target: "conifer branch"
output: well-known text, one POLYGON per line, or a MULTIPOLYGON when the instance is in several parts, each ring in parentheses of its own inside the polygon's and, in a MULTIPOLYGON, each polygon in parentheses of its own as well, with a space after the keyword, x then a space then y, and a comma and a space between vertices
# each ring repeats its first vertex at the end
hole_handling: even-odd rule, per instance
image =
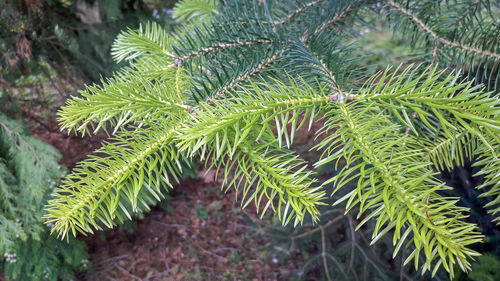
POLYGON ((219 13, 217 9, 218 5, 220 1, 214 0, 183 0, 176 2, 173 11, 174 18, 185 22, 192 23, 201 23, 209 20, 215 15, 219 13))
POLYGON ((348 162, 338 175, 327 182, 334 182, 336 192, 348 181, 358 179, 358 187, 334 203, 347 202, 347 212, 359 203, 358 219, 364 212, 369 212, 357 228, 371 219, 377 219, 372 244, 391 229, 395 229, 394 240, 394 257, 411 232, 414 236, 410 240, 416 248, 404 263, 414 260, 416 269, 418 266, 419 251, 423 251, 425 255, 425 263, 422 268, 424 272, 430 270, 432 262, 438 258, 433 270, 443 265, 453 278, 453 265, 457 262, 464 271, 471 269, 466 257, 475 256, 479 254, 469 249, 469 245, 481 240, 482 236, 475 232, 475 226, 464 222, 465 215, 460 214, 466 209, 452 205, 449 198, 442 198, 434 192, 447 188, 433 177, 433 172, 427 169, 428 164, 417 161, 422 152, 408 149, 407 144, 412 140, 398 133, 398 127, 393 125, 382 112, 374 116, 369 109, 360 108, 355 104, 336 103, 331 105, 339 110, 331 113, 330 118, 325 125, 328 131, 338 127, 334 135, 328 137, 319 144, 318 148, 327 148, 324 157, 315 165, 321 165, 344 158, 348 162), (432 209, 440 209, 445 206, 449 211, 448 216, 432 209), (337 139, 338 134, 342 136, 342 141, 337 139))
POLYGON ((387 75, 387 71, 372 78, 380 79, 378 83, 374 83, 360 90, 356 97, 357 101, 376 102, 391 109, 397 118, 404 124, 416 131, 407 111, 400 108, 395 109, 395 103, 408 110, 417 111, 420 119, 425 125, 427 130, 438 132, 440 127, 451 136, 458 126, 463 127, 481 139, 490 149, 494 150, 488 139, 490 137, 498 140, 500 132, 500 122, 498 106, 500 102, 499 100, 481 92, 482 86, 472 86, 471 82, 461 84, 454 82, 459 79, 458 74, 445 76, 442 81, 438 81, 445 71, 436 72, 435 69, 428 70, 414 79, 411 66, 398 75, 387 75), (439 118, 439 128, 431 124, 433 118, 439 118), (418 83, 426 78, 423 84, 418 83), (435 95, 430 96, 429 90, 435 95), (411 78, 403 80, 406 76, 411 78), (428 114, 430 110, 434 115, 428 114))
POLYGON ((88 86, 86 90, 81 92, 81 97, 76 97, 67 101, 66 105, 59 110, 59 121, 63 123, 61 128, 85 135, 89 127, 94 127, 93 134, 109 125, 114 126, 113 134, 129 123, 141 124, 149 120, 153 120, 161 116, 167 116, 178 111, 186 110, 185 97, 182 92, 187 85, 186 76, 182 68, 172 68, 164 70, 156 74, 148 71, 148 76, 142 74, 136 67, 124 71, 113 78, 103 82, 100 86, 96 85, 88 86), (155 80, 163 83, 149 83, 155 80), (129 76, 139 76, 130 80, 129 76))
POLYGON ((32 154, 34 158, 35 162, 35 164, 37 164, 41 163, 40 158, 39 160, 38 154, 35 150, 29 143, 24 140, 19 133, 10 129, 7 125, 0 121, 0 126, 12 140, 17 149, 21 149, 19 143, 22 143, 32 154), (15 140, 14 138, 15 135, 15 140))
MULTIPOLYGON (((156 25, 122 33, 116 42, 113 53, 116 59, 131 61, 131 66, 100 86, 93 86, 61 110, 62 125, 83 133, 87 125, 99 127, 112 124, 118 136, 87 161, 82 162, 64 182, 63 186, 49 206, 48 220, 57 223, 53 231, 65 237, 71 232, 90 233, 104 225, 111 227, 132 212, 144 210, 159 199, 181 172, 183 158, 202 158, 222 176, 225 189, 233 187, 242 192, 242 205, 246 206, 252 202, 262 211, 273 210, 284 224, 292 221, 299 225, 307 215, 317 220, 324 197, 323 186, 317 186, 313 171, 290 148, 297 131, 309 122, 309 129, 315 120, 327 120, 318 134, 326 133, 317 147, 323 153, 316 166, 332 162, 346 161, 347 165, 324 184, 334 184, 335 193, 353 179, 358 184, 336 202, 346 202, 346 211, 359 209, 358 218, 364 217, 358 228, 373 220, 375 225, 373 244, 391 231, 396 255, 404 243, 413 250, 406 262, 414 261, 417 269, 420 256, 424 256, 423 272, 431 269, 433 275, 442 265, 452 276, 455 263, 464 271, 470 270, 469 259, 477 255, 469 246, 482 240, 475 226, 464 222, 466 209, 456 205, 456 199, 443 197, 438 194, 449 187, 434 177, 435 170, 451 169, 452 165, 463 164, 465 157, 480 157, 488 189, 483 195, 495 197, 490 205, 492 214, 498 213, 499 188, 496 184, 500 167, 496 158, 500 140, 500 101, 470 81, 462 81, 460 74, 444 75, 436 61, 446 54, 441 48, 445 46, 467 51, 459 53, 465 57, 485 56, 497 68, 498 54, 473 48, 477 41, 466 45, 442 38, 424 21, 392 0, 385 2, 394 10, 434 43, 431 66, 425 71, 411 67, 402 71, 384 72, 369 78, 349 55, 353 47, 343 45, 344 34, 328 27, 356 14, 368 1, 351 1, 321 6, 324 0, 311 0, 303 5, 292 1, 278 3, 234 1, 223 6, 209 25, 191 28, 185 36, 171 37, 156 25), (314 16, 319 20, 305 21, 301 15, 314 16), (273 15, 285 15, 273 22, 273 15), (365 86, 357 87, 361 81, 366 81, 365 86)), ((495 27, 492 23, 482 35, 493 34, 495 27)), ((323 262, 334 260, 323 250, 323 262)), ((481 9, 469 7, 466 13, 475 14, 481 9)), ((495 73, 481 73, 490 80, 495 73)), ((494 42, 483 46, 496 46, 494 42)))
POLYGON ((310 7, 311 7, 318 4, 325 0, 317 0, 310 2, 297 9, 293 11, 287 15, 278 20, 272 22, 272 24, 279 26, 280 26, 287 22, 292 20, 292 19, 306 10, 310 7))
POLYGON ((483 0, 476 0, 462 15, 455 23, 457 25, 458 25, 472 13, 474 12, 482 1, 483 0))
POLYGON ((111 53, 114 58, 117 62, 124 60, 132 60, 147 53, 160 56, 164 55, 173 58, 174 56, 170 51, 171 39, 167 32, 160 27, 157 23, 153 22, 154 23, 148 23, 143 27, 141 24, 138 30, 129 29, 125 32, 119 34, 113 45, 111 53))
MULTIPOLYGON (((246 207, 252 198, 259 209, 263 193, 267 197, 268 201, 262 213, 262 216, 269 207, 275 211, 283 225, 288 224, 293 218, 295 226, 303 222, 306 214, 309 214, 315 223, 319 218, 319 211, 317 207, 324 204, 325 194, 321 187, 312 188, 312 186, 316 181, 312 178, 312 173, 308 171, 304 161, 300 160, 297 156, 293 157, 291 153, 277 147, 273 141, 250 146, 241 143, 238 147, 239 151, 233 161, 231 160, 225 163, 226 170, 224 182, 230 186, 235 185, 245 179, 246 183, 244 186, 242 202, 246 207), (237 169, 233 179, 229 182, 228 177, 231 170, 226 169, 231 166, 236 165, 241 169, 237 169), (255 185, 256 191, 250 195, 247 202, 245 199, 248 196, 249 188, 255 185), (278 202, 276 207, 274 201, 276 196, 278 202)), ((220 169, 221 165, 217 167, 220 169)))
POLYGON ((88 160, 79 163, 72 174, 65 179, 61 188, 47 206, 47 223, 55 223, 52 231, 63 237, 67 237, 70 230, 75 237, 77 232, 85 234, 93 232, 92 228, 101 229, 100 222, 110 228, 116 224, 115 217, 123 220, 121 213, 132 219, 124 203, 129 203, 133 213, 141 209, 149 208, 149 205, 163 197, 160 187, 164 184, 171 188, 170 176, 177 180, 176 176, 181 170, 179 154, 167 141, 174 136, 174 129, 163 128, 155 131, 154 127, 149 129, 148 133, 144 130, 139 133, 128 132, 122 137, 117 137, 113 143, 106 144, 96 152, 108 157, 92 157, 88 160), (173 166, 168 162, 173 160, 173 166))
POLYGON ((446 138, 440 139, 438 143, 434 144, 430 144, 424 148, 427 150, 426 156, 423 158, 428 161, 432 161, 438 169, 443 170, 445 169, 445 166, 448 170, 452 170, 454 165, 464 165, 464 156, 470 157, 473 156, 473 152, 476 145, 476 141, 469 135, 463 133, 455 134, 455 138, 446 138), (455 151, 456 154, 450 153, 448 151, 455 151), (465 153, 462 151, 465 150, 465 153))
POLYGON ((258 65, 249 71, 243 74, 236 78, 228 84, 224 86, 220 89, 210 96, 209 103, 212 100, 216 100, 222 96, 228 91, 238 85, 261 72, 263 70, 275 63, 276 59, 280 58, 286 53, 286 49, 283 49, 278 52, 272 56, 267 58, 262 62, 258 65))
MULTIPOLYGON (((201 56, 211 52, 217 51, 228 48, 238 47, 251 46, 255 44, 262 44, 271 43, 272 41, 268 39, 257 39, 259 40, 249 41, 237 42, 225 43, 218 45, 210 47, 206 47, 199 50, 200 51, 195 51, 187 55, 181 56, 183 57, 174 57, 173 65, 176 66, 180 66, 186 61, 198 56, 201 56)), ((284 41, 283 44, 285 43, 284 41)))
POLYGON ((420 28, 432 37, 436 41, 441 44, 452 47, 456 47, 466 51, 469 51, 478 55, 490 57, 496 60, 500 60, 500 54, 488 51, 483 50, 470 46, 456 42, 451 41, 439 36, 428 26, 417 17, 408 10, 402 7, 398 4, 391 0, 387 0, 386 3, 393 7, 400 12, 404 14, 420 28))
POLYGON ((315 221, 318 216, 317 206, 323 205, 324 191, 319 188, 315 188, 311 186, 315 181, 311 179, 312 173, 308 171, 303 161, 282 148, 268 130, 269 125, 260 128, 249 126, 264 118, 270 121, 278 118, 278 114, 284 115, 286 110, 293 110, 290 108, 275 112, 282 107, 291 107, 304 106, 311 103, 328 103, 328 97, 316 97, 311 99, 294 99, 274 102, 270 100, 267 105, 259 107, 250 104, 231 107, 231 103, 225 100, 217 101, 211 106, 206 106, 197 111, 196 115, 191 115, 193 121, 184 123, 177 135, 179 149, 188 155, 193 156, 198 155, 203 159, 211 162, 210 166, 215 166, 219 175, 221 170, 224 178, 223 184, 227 188, 234 186, 237 190, 241 187, 243 191, 242 206, 246 206, 253 200, 258 209, 263 198, 267 200, 262 215, 268 209, 272 209, 276 213, 284 225, 294 219, 294 225, 302 222, 306 214, 310 214, 315 221), (226 114, 227 110, 234 114, 226 114))
MULTIPOLYGON (((492 152, 486 145, 482 144, 477 149, 474 154, 479 159, 472 166, 481 166, 481 170, 473 176, 483 176, 484 180, 483 184, 479 185, 476 189, 482 190, 487 189, 479 197, 490 197, 493 199, 484 206, 489 209, 489 213, 494 217, 492 221, 499 225, 500 225, 500 154, 499 150, 492 152)), ((500 142, 493 140, 491 141, 496 143, 495 147, 499 148, 500 142)))
POLYGON ((302 37, 301 41, 306 44, 315 36, 316 36, 320 33, 327 27, 334 24, 348 16, 355 10, 361 7, 365 4, 365 1, 360 1, 354 4, 349 4, 340 14, 336 15, 329 20, 323 23, 315 29, 313 33, 308 36, 305 33, 303 37, 302 37))

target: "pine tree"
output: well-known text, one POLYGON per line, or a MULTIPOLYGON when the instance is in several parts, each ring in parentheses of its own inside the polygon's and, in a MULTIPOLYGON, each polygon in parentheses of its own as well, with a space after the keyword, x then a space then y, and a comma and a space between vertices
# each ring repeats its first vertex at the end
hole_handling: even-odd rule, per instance
POLYGON ((467 221, 468 209, 457 204, 458 199, 442 195, 449 188, 436 174, 473 158, 485 180, 481 188, 483 196, 492 198, 486 206, 498 224, 500 208, 499 162, 500 140, 500 56, 498 3, 493 1, 365 1, 361 0, 265 1, 244 0, 215 2, 185 0, 175 8, 179 16, 185 11, 205 18, 170 35, 156 24, 147 24, 136 30, 127 30, 116 39, 112 54, 117 61, 127 60, 130 64, 100 85, 91 85, 59 111, 62 126, 72 132, 87 134, 110 129, 113 137, 89 159, 82 162, 64 181, 55 198, 49 203, 47 221, 54 224, 53 231, 63 237, 110 227, 160 200, 182 174, 183 163, 190 159, 201 159, 223 179, 223 189, 236 188, 243 207, 254 203, 262 215, 268 211, 275 213, 283 225, 300 225, 305 219, 317 222, 320 218, 319 207, 324 205, 329 196, 324 189, 333 186, 333 195, 344 194, 334 204, 356 213, 359 227, 372 222, 372 245, 383 237, 392 236, 395 257, 405 247, 411 252, 405 262, 433 275, 442 267, 453 277, 455 264, 463 271, 471 270, 470 260, 479 255, 471 246, 484 240, 476 225, 467 221), (394 28, 394 35, 407 39, 420 53, 421 66, 387 66, 386 71, 371 73, 358 63, 355 29, 366 24, 364 17, 385 16, 394 28), (324 124, 318 132, 317 150, 323 154, 311 168, 293 149, 294 137, 299 129, 320 121, 324 124), (333 177, 320 184, 315 177, 315 168, 346 161, 333 177), (217 5, 216 9, 196 9, 196 2, 217 5), (347 182, 356 182, 355 187, 348 187, 347 182))

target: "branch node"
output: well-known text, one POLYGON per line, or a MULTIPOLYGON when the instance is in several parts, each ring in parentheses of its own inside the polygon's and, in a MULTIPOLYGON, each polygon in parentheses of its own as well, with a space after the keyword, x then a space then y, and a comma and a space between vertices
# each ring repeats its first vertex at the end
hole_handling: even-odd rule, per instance
POLYGON ((174 59, 172 63, 172 66, 177 67, 179 67, 182 63, 183 62, 182 58, 176 57, 174 57, 174 59))
POLYGON ((341 92, 337 92, 339 93, 331 94, 329 97, 329 101, 332 102, 336 102, 343 103, 352 101, 355 99, 355 95, 353 94, 348 94, 341 92))

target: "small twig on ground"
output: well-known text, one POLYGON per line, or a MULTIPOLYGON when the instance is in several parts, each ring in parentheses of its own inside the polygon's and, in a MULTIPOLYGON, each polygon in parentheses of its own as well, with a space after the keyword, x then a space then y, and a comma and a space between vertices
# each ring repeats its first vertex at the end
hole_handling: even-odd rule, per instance
POLYGON ((119 265, 120 264, 115 263, 114 266, 115 267, 124 273, 131 278, 135 280, 142 281, 143 281, 142 279, 137 276, 133 274, 132 274, 124 268, 119 265))
POLYGON ((169 224, 156 221, 153 221, 153 223, 158 224, 165 227, 170 228, 202 228, 202 226, 183 225, 177 224, 169 224))
POLYGON ((202 246, 197 246, 201 251, 205 253, 213 256, 219 259, 226 260, 226 258, 216 254, 213 252, 207 250, 201 247, 202 246))
POLYGON ((113 257, 106 259, 102 260, 97 263, 94 264, 94 266, 100 265, 113 262, 123 259, 128 257, 130 255, 123 255, 119 256, 113 257))

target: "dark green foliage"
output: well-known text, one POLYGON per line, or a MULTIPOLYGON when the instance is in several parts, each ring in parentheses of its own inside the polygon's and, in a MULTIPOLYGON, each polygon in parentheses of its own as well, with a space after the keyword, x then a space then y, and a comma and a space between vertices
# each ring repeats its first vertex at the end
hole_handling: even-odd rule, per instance
POLYGON ((500 86, 500 44, 498 37, 500 26, 498 19, 500 15, 498 1, 464 0, 455 0, 453 1, 385 1, 390 8, 386 10, 390 20, 400 35, 412 39, 413 44, 425 47, 428 54, 429 61, 445 63, 449 68, 459 69, 463 70, 468 79, 473 80, 477 83, 483 83, 487 90, 498 90, 500 86))
POLYGON ((477 263, 473 264, 473 268, 471 273, 469 275, 469 279, 476 281, 491 281, 500 280, 500 273, 498 269, 500 266, 500 262, 496 256, 488 254, 480 256, 477 263))
POLYGON ((2 176, 0 180, 0 186, 2 194, 2 220, 17 221, 16 232, 3 232, 2 238, 3 242, 0 249, 4 252, 12 247, 18 235, 23 241, 29 238, 40 239, 38 235, 45 228, 40 224, 41 220, 40 215, 43 207, 51 192, 55 187, 64 169, 57 163, 60 157, 59 153, 53 148, 32 137, 26 136, 26 131, 16 122, 8 119, 0 114, 1 138, 0 154, 1 160, 0 164, 2 176))
POLYGON ((69 244, 65 241, 60 241, 49 235, 49 229, 42 223, 43 207, 51 196, 65 170, 58 163, 60 156, 57 150, 28 135, 26 131, 18 122, 8 119, 0 113, 0 257, 1 265, 8 280, 56 280, 60 278, 71 279, 75 270, 84 269, 84 264, 88 263, 85 246, 82 242, 71 239, 69 244))
POLYGON ((15 257, 6 260, 3 267, 5 276, 10 280, 45 280, 49 281, 64 280, 74 280, 74 272, 86 270, 90 268, 90 264, 88 259, 87 250, 84 243, 73 238, 68 241, 62 241, 50 235, 49 231, 44 231, 41 235, 40 240, 36 240, 30 239, 20 244, 15 251, 15 257), (11 262, 13 258, 16 262, 11 262))

